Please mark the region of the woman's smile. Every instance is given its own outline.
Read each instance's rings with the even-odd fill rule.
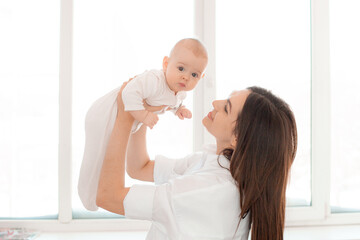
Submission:
[[[212,115],[212,111],[208,113],[207,117],[212,121],[213,119]]]

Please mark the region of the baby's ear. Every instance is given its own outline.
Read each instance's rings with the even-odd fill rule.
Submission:
[[[168,60],[169,60],[168,56],[165,56],[163,59],[163,70],[165,73],[168,65]]]

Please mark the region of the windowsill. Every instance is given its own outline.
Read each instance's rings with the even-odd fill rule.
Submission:
[[[102,239],[111,240],[125,239],[130,240],[141,240],[145,239],[147,232],[145,231],[112,231],[109,231],[105,232],[44,232],[39,235],[35,240],[104,240]]]
[[[285,239],[288,240],[305,240],[303,239],[310,240],[349,240],[356,240],[360,239],[360,225],[340,225],[336,226],[319,226],[297,227],[287,227],[285,230]]]
[[[331,226],[309,227],[287,227],[285,230],[285,240],[301,240],[305,239],[310,240],[320,240],[324,239],[329,240],[354,240],[360,238],[360,225],[349,225],[347,226]],[[36,240],[93,240],[101,240],[105,239],[110,240],[126,239],[131,240],[136,240],[145,239],[147,231],[111,231],[103,232],[97,231],[99,232],[44,232],[39,235]]]

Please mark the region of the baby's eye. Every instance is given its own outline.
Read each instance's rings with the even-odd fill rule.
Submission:
[[[179,71],[183,71],[185,69],[182,67],[178,67]]]
[[[192,75],[195,79],[198,75],[197,73],[192,73]]]

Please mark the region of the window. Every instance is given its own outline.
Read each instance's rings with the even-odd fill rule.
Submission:
[[[1,1],[0,6],[0,67],[0,174],[0,218],[32,218],[36,217],[49,218],[57,218],[58,208],[57,168],[58,156],[58,118],[59,34],[59,1],[36,0],[32,1],[22,0],[12,0],[10,1]]]
[[[310,8],[309,1],[288,1],[284,0],[270,1],[263,0],[249,1],[234,1],[220,1],[216,3],[216,92],[217,98],[227,98],[232,91],[236,89],[240,90],[254,85],[270,89],[275,94],[284,99],[293,109],[297,123],[298,133],[298,152],[292,168],[290,185],[287,191],[287,203],[291,206],[305,206],[310,205],[311,199],[310,159],[311,107],[310,97],[311,93]]]
[[[73,126],[72,136],[73,146],[72,204],[74,218],[105,217],[104,211],[100,210],[101,214],[91,213],[83,208],[77,193],[77,187],[78,175],[83,155],[85,135],[84,128],[85,114],[94,101],[119,86],[130,78],[147,70],[154,69],[162,69],[163,56],[168,56],[173,45],[183,37],[193,37],[193,15],[194,7],[192,1],[183,1],[179,4],[164,0],[154,2],[145,0],[125,1],[112,0],[108,1],[94,1],[80,0],[74,2],[74,53],[73,88],[73,112],[72,116]],[[148,142],[149,156],[153,157],[157,154],[163,154],[167,156],[181,156],[192,151],[192,143],[193,127],[192,120],[180,120],[169,112],[160,116],[159,122],[153,129],[148,131],[148,138],[152,140]],[[184,104],[192,111],[192,93],[189,93]],[[137,181],[127,177],[126,185],[130,186]],[[111,213],[109,217],[120,216]],[[170,142],[173,144],[162,147]]]
[[[360,180],[359,176],[360,168],[360,144],[358,137],[360,134],[360,101],[359,91],[360,87],[360,75],[359,71],[360,61],[360,49],[359,45],[360,39],[360,31],[358,27],[360,20],[359,12],[360,10],[360,1],[352,0],[341,1],[335,0],[330,2],[330,53],[331,75],[331,171],[331,195],[330,199],[331,209],[333,213],[349,212],[360,211]]]
[[[356,138],[360,133],[359,116],[358,78],[360,32],[358,28],[360,4],[357,0],[309,1],[264,0],[244,1],[226,0],[148,1],[144,0],[124,1],[108,0],[104,1],[68,0],[55,1],[35,0],[9,0],[0,2],[0,30],[3,34],[0,40],[0,123],[0,219],[1,226],[12,224],[27,226],[33,222],[48,228],[47,224],[40,221],[7,221],[22,218],[49,218],[56,228],[70,221],[73,231],[78,228],[95,230],[136,229],[147,228],[142,222],[133,222],[121,219],[85,221],[80,218],[119,218],[104,211],[93,213],[84,210],[77,195],[77,182],[84,146],[84,117],[91,103],[131,77],[151,68],[161,68],[162,59],[178,39],[197,36],[207,45],[210,57],[205,80],[200,82],[194,92],[188,96],[185,103],[194,113],[193,120],[180,121],[169,113],[160,117],[160,122],[149,134],[149,153],[152,158],[157,153],[175,157],[199,149],[202,144],[211,141],[201,125],[201,119],[208,111],[214,98],[226,98],[232,90],[258,85],[268,88],[288,102],[294,111],[298,126],[299,138],[298,154],[294,164],[288,194],[287,225],[360,223],[358,211],[360,210],[359,144]],[[130,186],[135,181],[127,177]]]

